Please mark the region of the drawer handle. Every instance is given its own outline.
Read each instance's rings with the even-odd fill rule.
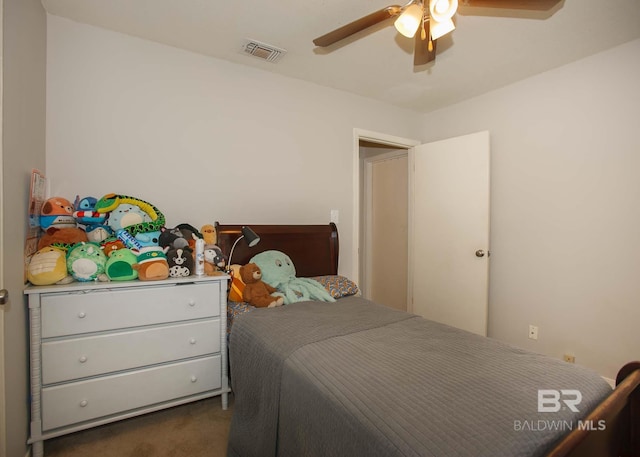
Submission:
[[[191,377],[191,382],[193,383],[197,382],[197,376],[193,375]]]
[[[82,407],[86,407],[88,405],[88,401],[87,400],[83,400],[80,402],[80,406]]]
[[[79,358],[79,362],[81,363],[85,363],[87,361],[87,357],[86,356],[82,356]]]
[[[86,313],[85,312],[81,312],[79,313],[78,314],[78,318],[82,319],[86,317]]]
[[[195,300],[190,300],[189,303],[188,303],[190,307],[194,307],[196,304]]]
[[[191,345],[195,345],[197,341],[195,338],[191,338],[189,341]]]

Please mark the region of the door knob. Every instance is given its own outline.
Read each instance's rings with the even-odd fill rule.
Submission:
[[[475,253],[476,256],[479,257],[484,257],[485,253],[484,250],[477,250]]]
[[[8,301],[9,295],[8,290],[4,289],[1,289],[0,292],[0,305],[3,305],[7,303]]]

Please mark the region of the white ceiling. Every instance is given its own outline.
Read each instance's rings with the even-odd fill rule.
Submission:
[[[477,95],[596,53],[640,37],[640,0],[564,0],[547,18],[505,10],[460,8],[455,20],[458,27],[453,33],[439,40],[436,62],[413,68],[413,41],[398,34],[390,20],[326,49],[314,47],[312,39],[392,3],[386,0],[42,0],[45,9],[51,14],[245,65],[339,89],[418,111],[427,112]],[[288,53],[277,63],[268,62],[241,52],[246,37],[286,49]]]

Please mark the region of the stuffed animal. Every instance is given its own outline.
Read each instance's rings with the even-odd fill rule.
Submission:
[[[183,236],[188,242],[188,244],[191,249],[195,249],[195,243],[197,238],[203,238],[203,236],[196,228],[191,225],[187,223],[181,223],[175,227],[180,231]]]
[[[169,268],[169,277],[186,277],[191,275],[194,270],[194,258],[192,249],[188,247],[182,248],[171,248],[167,253],[167,257]]]
[[[72,246],[78,243],[89,241],[87,235],[84,230],[76,227],[69,227],[59,228],[51,226],[41,237],[38,242],[38,249],[41,249],[47,246],[56,246],[66,251]]]
[[[106,240],[101,246],[104,253],[108,257],[115,251],[121,249],[125,249],[126,247],[123,241],[119,239],[114,238]]]
[[[228,299],[234,302],[243,302],[243,293],[245,285],[241,278],[239,270],[242,266],[237,264],[233,264],[229,266],[229,273],[231,277],[229,288]]]
[[[97,243],[101,243],[114,234],[110,226],[97,224],[95,225],[87,225],[85,228],[86,235],[88,240]]]
[[[120,203],[115,209],[110,212],[107,220],[107,224],[114,232],[134,225],[151,222],[151,217],[138,206],[126,203]]]
[[[98,244],[90,242],[80,242],[71,247],[67,253],[66,263],[68,272],[77,280],[82,282],[98,280],[107,282],[108,278],[105,274],[106,256]]]
[[[105,214],[98,213],[95,209],[98,200],[94,197],[86,197],[81,199],[77,195],[74,204],[75,210],[73,214],[77,224],[84,226],[86,230],[88,227],[104,225],[107,215]]]
[[[67,275],[66,254],[64,250],[53,246],[47,246],[37,251],[32,257],[28,266],[27,273],[27,279],[34,285],[66,284],[74,280],[68,273]]]
[[[185,223],[182,223],[173,228],[163,228],[158,238],[158,245],[164,248],[183,248],[187,246],[194,250],[195,250],[195,243],[197,238],[202,238],[202,234],[189,224]]]
[[[72,228],[76,227],[76,221],[73,215],[74,209],[72,204],[67,199],[60,197],[54,197],[45,201],[41,209],[41,212],[39,220],[41,229],[45,231],[50,227],[63,228]]]
[[[164,248],[183,248],[189,245],[189,240],[186,239],[178,227],[173,228],[164,228],[162,229],[158,239],[158,245]]]
[[[243,301],[244,301],[256,307],[272,307],[281,306],[285,300],[282,296],[273,296],[272,294],[278,291],[275,288],[270,286],[262,280],[262,273],[259,267],[254,262],[240,267],[240,275],[245,285],[243,293]]]
[[[137,257],[137,262],[132,266],[138,273],[138,278],[143,281],[154,280],[161,280],[169,277],[169,267],[166,255],[163,249],[160,247],[149,246],[141,249]]]
[[[104,195],[96,204],[94,209],[99,213],[105,214],[108,213],[109,223],[111,227],[118,224],[119,228],[114,228],[114,232],[123,227],[129,233],[134,236],[139,233],[158,231],[165,225],[165,217],[159,209],[147,202],[130,196],[114,194]],[[112,226],[112,217],[117,220]],[[124,210],[128,208],[132,212],[130,213]],[[120,209],[121,205],[129,205]]]
[[[137,263],[137,256],[135,252],[127,248],[123,248],[111,252],[106,263],[105,271],[110,280],[117,281],[134,280],[138,278],[138,273],[132,266]]]
[[[324,287],[324,286],[314,279],[308,278],[300,278],[296,277],[296,271],[293,262],[289,256],[282,252],[274,250],[267,250],[256,255],[249,261],[257,264],[262,271],[263,275],[263,280],[283,293],[285,298],[284,304],[288,304],[301,301],[316,300],[330,302],[335,302],[335,300]]]
[[[217,245],[205,245],[204,250],[204,259],[205,263],[204,268],[205,274],[209,276],[219,275],[224,269],[227,260],[222,251]]]
[[[161,232],[159,229],[158,231],[154,231],[138,233],[134,237],[142,247],[153,246],[159,246],[159,239]]]
[[[208,224],[201,227],[200,231],[202,234],[203,239],[204,237],[205,244],[213,244],[213,245],[217,244],[217,234],[216,230],[214,226],[210,224]]]

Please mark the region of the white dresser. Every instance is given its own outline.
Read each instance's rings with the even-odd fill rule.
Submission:
[[[99,283],[77,283],[55,286],[31,286],[24,291],[29,297],[31,390],[31,430],[29,443],[33,443],[33,457],[43,456],[43,440],[164,408],[222,394],[222,408],[227,409],[229,390],[226,341],[226,304],[227,276],[191,277],[177,279]]]

